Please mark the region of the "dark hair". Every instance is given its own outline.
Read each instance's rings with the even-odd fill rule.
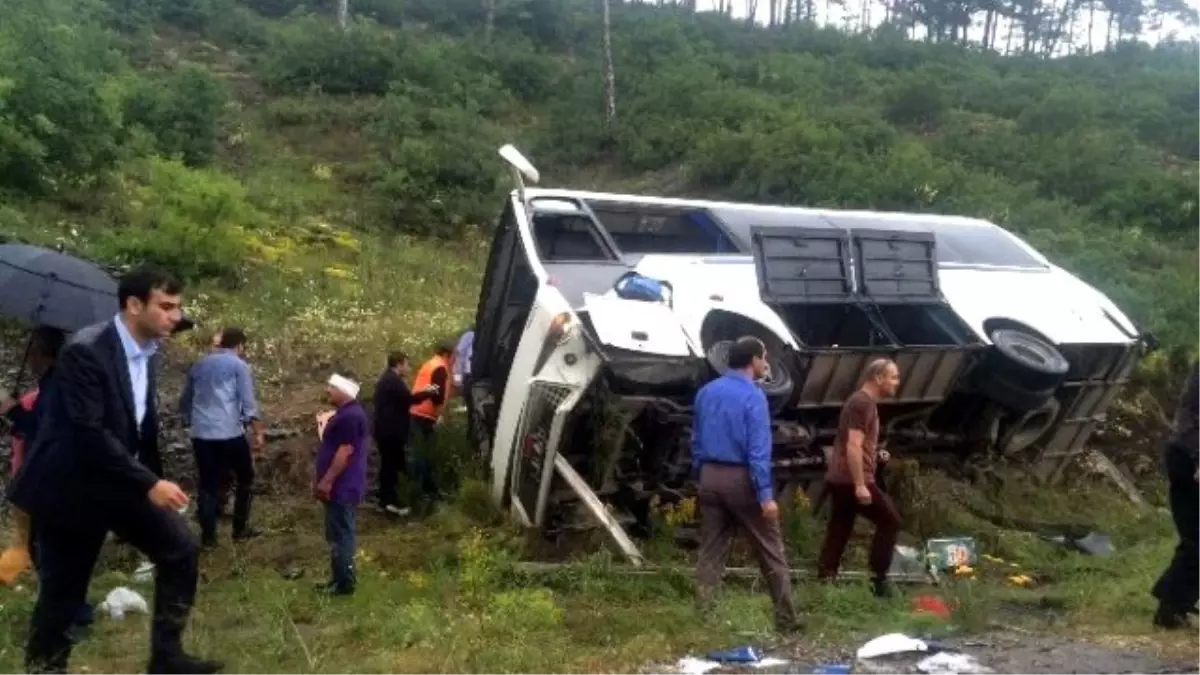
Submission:
[[[454,353],[457,346],[457,342],[450,339],[440,341],[434,353],[440,356],[446,356]]]
[[[246,335],[243,329],[239,327],[226,327],[221,332],[221,338],[219,344],[220,348],[227,349],[233,349],[243,345],[246,341]]]
[[[65,342],[66,336],[65,332],[59,329],[48,326],[39,326],[33,330],[30,340],[31,349],[50,359],[56,359]]]
[[[402,351],[393,351],[388,354],[387,361],[387,366],[389,369],[393,369],[409,360],[406,353]]]
[[[763,357],[765,353],[765,347],[761,340],[752,336],[745,336],[738,339],[730,348],[727,363],[730,369],[744,369],[749,367],[755,357]]]
[[[121,276],[118,285],[118,299],[120,309],[125,310],[128,299],[135,298],[147,303],[153,291],[157,290],[170,295],[177,295],[183,291],[183,284],[178,278],[162,270],[151,267],[138,267]]]

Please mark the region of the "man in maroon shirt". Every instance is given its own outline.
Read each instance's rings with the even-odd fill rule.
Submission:
[[[891,499],[876,486],[875,480],[877,460],[887,461],[886,451],[877,454],[879,430],[878,400],[895,395],[900,383],[898,366],[889,359],[877,359],[868,365],[862,387],[848,398],[840,414],[838,431],[826,473],[826,488],[831,504],[831,515],[818,563],[818,577],[824,581],[836,578],[845,549],[853,530],[855,519],[860,514],[874,522],[876,527],[869,558],[874,593],[881,598],[890,594],[886,579],[899,529],[900,517]]]

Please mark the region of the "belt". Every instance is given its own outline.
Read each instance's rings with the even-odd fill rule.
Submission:
[[[744,462],[736,462],[713,460],[703,460],[702,465],[710,464],[714,465],[730,467],[738,467],[747,468],[748,464]]]

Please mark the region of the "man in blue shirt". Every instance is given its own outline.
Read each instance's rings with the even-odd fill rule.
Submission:
[[[236,485],[234,508],[233,539],[241,541],[257,536],[259,531],[248,526],[254,475],[253,456],[265,446],[265,434],[255,396],[253,374],[241,355],[246,338],[241,328],[231,327],[222,331],[220,346],[198,361],[189,372],[181,397],[179,410],[190,425],[199,478],[199,515],[202,544],[207,547],[215,546],[221,478],[232,468]],[[246,425],[253,426],[253,444],[246,440]]]
[[[786,560],[771,476],[772,447],[771,418],[765,395],[754,382],[766,373],[766,350],[762,342],[753,336],[737,340],[729,352],[727,372],[701,388],[696,397],[693,414],[692,463],[694,473],[699,473],[699,508],[701,519],[701,543],[697,568],[697,601],[703,611],[708,609],[721,582],[734,533],[739,529],[743,530],[758,559],[772,596],[776,628],[784,633],[801,628],[791,597],[790,571]]]

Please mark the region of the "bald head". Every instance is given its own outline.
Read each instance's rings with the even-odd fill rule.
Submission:
[[[880,358],[871,361],[867,366],[864,372],[862,388],[875,398],[882,398],[889,397],[895,394],[899,387],[900,381],[900,375],[898,367],[892,359]]]

